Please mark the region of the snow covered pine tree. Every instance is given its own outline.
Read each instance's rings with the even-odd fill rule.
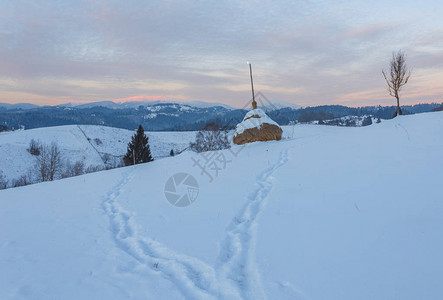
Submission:
[[[123,159],[126,166],[136,164],[144,163],[149,162],[153,160],[148,142],[148,137],[144,134],[144,130],[141,124],[136,133],[132,138],[131,142],[128,145],[127,152]]]

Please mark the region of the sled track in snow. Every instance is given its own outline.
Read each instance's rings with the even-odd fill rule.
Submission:
[[[127,183],[131,181],[134,176],[132,172],[124,174],[122,180],[103,197],[102,208],[109,217],[112,236],[116,244],[121,250],[152,271],[158,272],[162,276],[174,284],[186,299],[262,299],[266,297],[261,285],[260,276],[254,260],[254,251],[257,229],[257,218],[263,209],[268,196],[273,186],[272,173],[288,161],[287,150],[280,154],[278,162],[266,170],[257,177],[257,187],[248,197],[245,204],[239,213],[233,219],[227,228],[225,237],[222,242],[219,257],[214,267],[199,259],[181,254],[150,238],[138,234],[137,227],[131,214],[123,209],[116,200],[120,197]]]

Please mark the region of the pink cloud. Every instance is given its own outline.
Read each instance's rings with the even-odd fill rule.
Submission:
[[[385,33],[393,27],[395,25],[385,23],[382,23],[378,24],[373,24],[359,27],[351,29],[347,31],[338,37],[339,40],[347,39],[351,38],[365,39],[377,36],[381,34]]]
[[[138,101],[152,101],[165,100],[168,98],[164,96],[155,96],[137,95],[139,96],[135,96],[127,97],[123,98],[109,99],[109,101],[118,102]]]

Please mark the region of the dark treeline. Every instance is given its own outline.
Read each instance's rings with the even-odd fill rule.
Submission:
[[[237,109],[232,110],[219,106],[203,108],[184,106],[172,104],[162,104],[146,107],[115,109],[103,107],[81,108],[51,107],[42,107],[27,109],[8,109],[0,107],[0,131],[8,129],[15,130],[24,126],[27,129],[42,127],[82,124],[89,125],[101,125],[134,130],[141,124],[148,131],[177,131],[200,130],[209,122],[213,122],[227,129],[233,129],[242,119],[247,110]],[[354,108],[338,105],[325,105],[314,107],[308,107],[301,109],[284,108],[267,112],[269,116],[281,125],[285,125],[295,121],[306,122],[314,120],[325,120],[347,116],[359,116],[370,115],[382,119],[392,119],[397,107],[393,106],[384,107],[380,106],[371,106]],[[402,106],[403,114],[412,114],[432,111],[439,108],[441,104],[420,104],[412,106]]]
[[[396,106],[375,106],[359,107],[355,108],[338,105],[323,105],[325,106],[307,107],[303,109],[295,110],[287,108],[282,109],[268,113],[269,116],[280,124],[287,124],[292,121],[304,122],[326,120],[348,116],[361,116],[370,115],[380,119],[392,119],[396,111]],[[430,112],[439,107],[442,104],[431,103],[433,104],[419,104],[411,106],[406,105],[402,107],[404,115],[417,113]]]
[[[443,103],[442,105],[433,109],[432,111],[436,112],[437,111],[443,111]]]

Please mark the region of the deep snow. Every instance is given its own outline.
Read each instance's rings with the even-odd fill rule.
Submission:
[[[441,191],[443,175],[443,113],[427,113],[407,116],[361,128],[351,128],[305,125],[285,128],[287,139],[236,147],[216,153],[230,160],[212,180],[195,165],[195,161],[203,162],[205,157],[191,152],[141,165],[107,171],[46,183],[0,191],[0,299],[338,299],[442,299],[443,261],[440,256],[443,245],[443,200]],[[197,200],[188,207],[178,208],[170,205],[163,192],[164,185],[170,176],[179,172],[187,172],[197,178],[200,188]]]

